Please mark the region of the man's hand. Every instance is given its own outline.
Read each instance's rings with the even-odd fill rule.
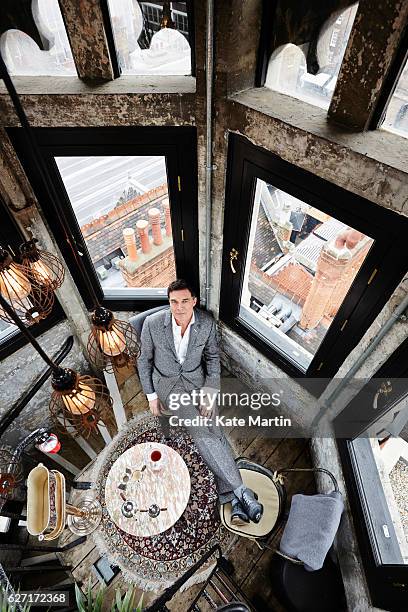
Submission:
[[[205,417],[212,418],[213,414],[213,408],[209,400],[208,396],[203,396],[205,397],[201,399],[201,403],[199,407],[199,412],[201,416]]]
[[[199,411],[200,415],[204,417],[213,418],[215,413],[217,390],[209,387],[203,387],[200,392],[200,402]]]
[[[211,418],[213,414],[213,411],[211,407],[206,405],[201,404],[199,407],[199,412],[201,416]]]
[[[150,410],[154,416],[161,416],[161,403],[159,399],[157,397],[156,399],[149,401],[149,406]]]

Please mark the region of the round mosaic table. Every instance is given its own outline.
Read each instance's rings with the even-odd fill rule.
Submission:
[[[140,537],[150,537],[165,531],[174,525],[181,516],[186,508],[190,495],[190,476],[186,463],[177,451],[170,447],[160,443],[144,442],[127,449],[113,464],[106,479],[105,490],[105,504],[111,518],[124,532]],[[158,470],[154,470],[154,465],[150,460],[150,456],[155,451],[160,451],[162,459]]]
[[[92,478],[95,482],[95,492],[102,509],[102,518],[99,528],[89,536],[95,542],[100,554],[105,556],[111,563],[119,566],[125,580],[145,590],[159,591],[167,587],[183,574],[218,542],[225,553],[234,539],[233,535],[222,527],[219,519],[217,494],[214,477],[200,456],[192,440],[185,432],[173,433],[170,440],[165,440],[160,427],[159,419],[147,412],[136,416],[121,429],[110,445],[101,452],[95,463]],[[106,504],[105,493],[107,480],[115,462],[129,450],[139,445],[148,443],[155,446],[163,443],[180,456],[188,469],[191,489],[187,504],[179,519],[167,530],[152,536],[138,536],[130,534],[116,524],[112,519]],[[206,579],[210,561],[194,577],[195,581]],[[115,485],[120,485],[127,467]],[[141,465],[132,465],[130,469],[141,468]]]

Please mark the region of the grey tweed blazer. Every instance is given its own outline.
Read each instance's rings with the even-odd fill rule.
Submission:
[[[219,351],[216,334],[216,324],[211,314],[198,309],[194,309],[195,321],[191,327],[189,341],[185,360],[183,364],[179,363],[175,349],[170,308],[153,314],[147,317],[144,322],[141,335],[141,354],[138,361],[139,376],[143,390],[146,394],[156,392],[161,400],[165,401],[175,386],[180,383],[188,390],[197,389],[208,386],[216,389],[220,389],[220,366]]]

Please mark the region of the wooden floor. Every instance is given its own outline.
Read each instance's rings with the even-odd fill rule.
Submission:
[[[251,602],[255,610],[279,612],[284,609],[276,600],[270,586],[269,567],[272,554],[281,537],[279,532],[268,544],[272,550],[268,549],[261,551],[253,541],[241,537],[228,556],[233,563],[235,570],[234,578]],[[224,430],[237,456],[244,456],[273,470],[285,467],[312,467],[308,441],[293,438],[277,439],[255,436],[242,437],[242,429],[235,427]],[[92,564],[100,557],[89,537],[86,543],[60,556],[61,562],[65,565],[71,565],[73,577],[85,586],[90,578],[93,589],[98,590],[99,581],[91,570]],[[118,383],[128,418],[146,409],[147,405],[136,375],[130,371],[117,377]],[[287,478],[285,483],[289,500],[294,492],[301,492],[314,493],[314,479],[312,474],[295,473]],[[179,612],[185,612],[201,586],[195,585],[189,589],[176,595],[168,605],[169,609]],[[104,609],[109,610],[116,588],[120,587],[125,592],[128,586],[119,574],[107,589]],[[159,595],[147,591],[144,596],[144,606],[150,603]],[[67,529],[60,543],[64,544],[75,538]],[[87,480],[86,468],[79,479]],[[201,610],[209,609],[208,605],[203,607],[200,602]]]

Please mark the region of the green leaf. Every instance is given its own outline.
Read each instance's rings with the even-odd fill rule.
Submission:
[[[143,592],[140,598],[135,612],[142,612],[143,608]]]
[[[95,602],[94,608],[94,612],[101,612],[102,610],[102,606],[105,593],[105,588],[101,586],[98,591],[98,593]]]
[[[87,592],[87,612],[92,612],[93,597],[92,590],[91,580],[91,576],[89,576]]]
[[[130,608],[130,604],[131,600],[133,597],[133,588],[129,588],[125,595],[123,605],[124,603],[124,612],[128,612],[128,611]]]
[[[120,589],[119,588],[115,591],[115,595],[116,605],[119,612],[120,612],[122,608],[122,599]]]
[[[84,595],[76,583],[75,585],[75,592],[76,602],[80,612],[85,612],[84,607]]]

